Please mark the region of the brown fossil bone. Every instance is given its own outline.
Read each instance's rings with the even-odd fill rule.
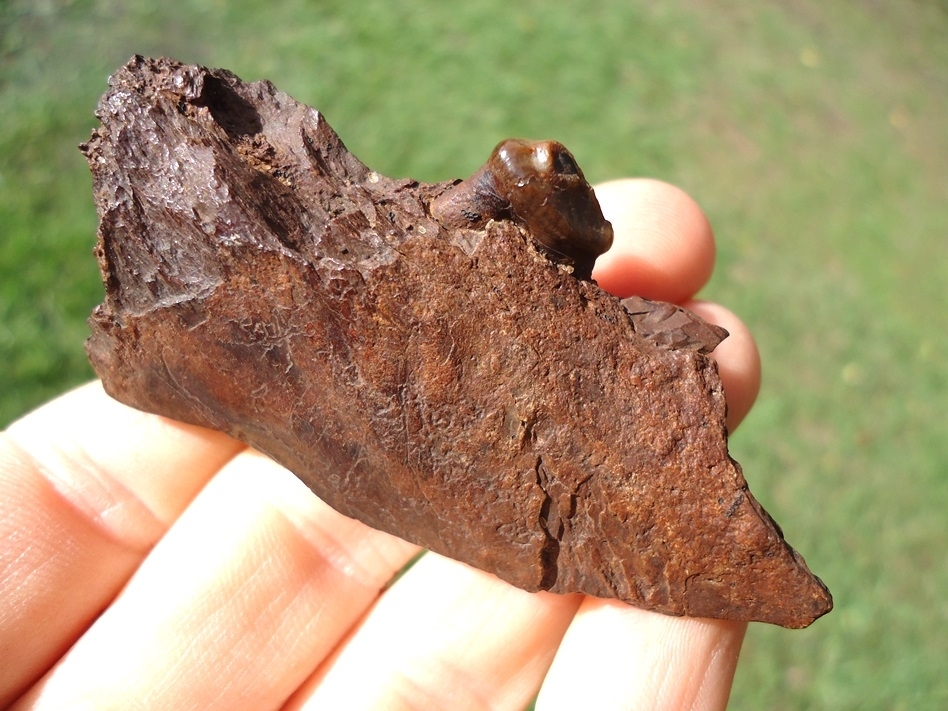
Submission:
[[[429,185],[381,177],[351,155],[321,115],[264,82],[244,83],[226,71],[135,57],[114,75],[97,111],[101,124],[83,150],[91,167],[100,222],[96,249],[107,294],[92,316],[88,353],[109,394],[134,407],[231,433],[283,463],[332,506],[350,516],[492,573],[525,589],[603,595],[669,614],[763,621],[803,628],[832,607],[830,595],[754,499],[736,463],[728,456],[724,395],[715,364],[706,354],[725,334],[679,307],[637,299],[624,304],[583,277],[592,252],[612,238],[609,228],[593,219],[599,206],[578,206],[579,223],[593,226],[576,244],[557,224],[573,207],[557,205],[539,220],[531,211],[535,182],[525,201],[507,200],[489,220],[459,218],[449,204],[468,205],[456,182]],[[582,176],[561,154],[554,171]],[[571,189],[592,193],[570,177]],[[551,248],[566,261],[548,259]]]

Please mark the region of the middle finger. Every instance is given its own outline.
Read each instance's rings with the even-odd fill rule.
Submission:
[[[523,709],[539,687],[560,642],[583,596],[523,592],[494,576],[429,552],[385,594],[339,651],[304,688],[290,709],[344,708],[349,709],[447,709]]]

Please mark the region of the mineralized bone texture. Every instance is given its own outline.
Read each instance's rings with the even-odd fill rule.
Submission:
[[[137,408],[227,432],[282,462],[334,508],[366,523],[497,575],[521,588],[609,597],[668,614],[761,621],[801,628],[831,609],[831,597],[750,493],[738,465],[728,456],[724,395],[715,364],[705,354],[721,337],[714,328],[677,307],[634,299],[628,306],[540,254],[522,225],[495,219],[479,229],[446,228],[430,215],[429,204],[456,183],[430,185],[380,176],[351,155],[321,115],[264,82],[244,83],[229,72],[136,57],[114,75],[97,111],[101,124],[83,149],[91,167],[100,222],[97,251],[107,295],[92,317],[88,353],[109,394]]]

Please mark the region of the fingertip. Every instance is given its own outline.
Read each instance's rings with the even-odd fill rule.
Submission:
[[[760,390],[762,372],[760,354],[755,341],[748,327],[732,312],[719,304],[703,301],[693,301],[684,306],[708,321],[728,329],[729,335],[710,355],[717,361],[728,404],[727,426],[729,432],[733,432],[750,411]]]
[[[612,222],[615,234],[613,247],[597,261],[593,276],[603,289],[623,298],[634,294],[648,298],[679,303],[696,294],[711,276],[715,257],[715,245],[713,231],[707,218],[697,203],[686,193],[673,185],[653,179],[621,179],[597,185],[595,191],[605,216]]]
[[[668,616],[632,607],[614,600],[586,598],[566,633],[542,688],[536,705],[536,709],[585,708],[663,708],[722,709],[726,706],[746,627],[744,622]]]

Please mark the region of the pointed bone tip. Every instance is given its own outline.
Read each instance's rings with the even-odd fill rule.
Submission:
[[[756,593],[740,594],[738,598],[728,597],[714,584],[695,585],[687,595],[685,614],[693,617],[767,623],[790,629],[806,628],[833,609],[833,599],[825,585],[808,571],[802,569],[799,584],[788,588],[786,579],[777,586],[767,581],[759,581]],[[746,590],[749,586],[743,585],[739,589]]]
[[[800,559],[798,569],[786,579],[780,581],[779,591],[771,596],[763,598],[756,613],[747,615],[748,620],[774,624],[790,629],[802,629],[808,627],[819,618],[832,611],[834,605],[832,595],[822,580],[811,572]]]
[[[810,596],[800,598],[799,625],[784,625],[793,628],[802,628],[807,627],[821,617],[832,611],[834,604],[832,594],[820,578],[810,573],[812,592]]]

